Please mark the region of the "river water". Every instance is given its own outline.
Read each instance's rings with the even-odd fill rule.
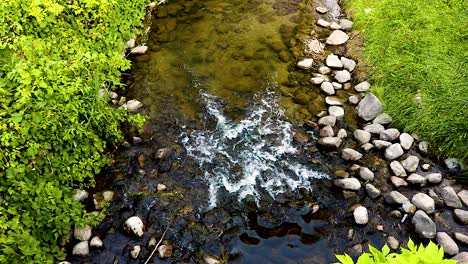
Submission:
[[[327,180],[337,167],[345,169],[348,164],[341,164],[334,156],[317,151],[314,131],[301,126],[307,120],[314,120],[316,114],[326,109],[321,94],[309,84],[310,74],[295,68],[295,62],[304,56],[305,42],[314,36],[320,39],[324,33],[314,26],[316,5],[325,4],[332,10],[331,17],[340,14],[335,2],[319,3],[308,0],[196,0],[190,1],[172,0],[154,10],[151,31],[148,38],[149,53],[131,58],[134,66],[125,75],[127,97],[142,100],[148,121],[141,132],[128,126],[128,142],[134,134],[142,137],[143,143],[121,148],[116,155],[114,164],[106,169],[97,179],[98,189],[108,188],[115,191],[114,200],[108,209],[106,218],[93,231],[104,240],[105,249],[91,251],[88,262],[99,263],[143,263],[150,252],[147,245],[151,237],[159,239],[167,227],[166,239],[174,248],[174,256],[166,260],[155,259],[149,263],[203,263],[205,256],[214,256],[233,263],[327,263],[335,261],[334,254],[350,250],[354,245],[369,242],[381,247],[384,242],[383,232],[375,232],[375,223],[383,224],[388,231],[396,227],[376,214],[370,215],[371,223],[363,227],[354,226],[350,207],[358,203],[375,207],[374,213],[384,210],[361,194],[345,198]],[[145,235],[141,238],[130,237],[122,228],[124,221],[134,215],[140,216],[145,224]],[[139,259],[130,259],[129,252],[134,245],[143,245]],[[296,132],[311,139],[308,143],[297,142],[293,136]],[[372,160],[374,170],[379,171],[386,167],[385,162]],[[401,239],[408,231],[403,225],[395,236]],[[166,184],[167,190],[158,193],[157,184]],[[323,59],[323,55],[308,54],[317,59]],[[73,262],[82,262],[81,258],[74,257]],[[348,235],[352,227],[355,235]]]

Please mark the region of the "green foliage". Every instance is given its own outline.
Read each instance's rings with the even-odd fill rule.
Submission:
[[[356,28],[365,35],[364,55],[374,67],[373,76],[375,83],[373,90],[382,100],[386,109],[394,118],[394,124],[410,132],[415,132],[435,145],[444,155],[459,157],[468,163],[468,123],[466,119],[468,112],[468,35],[466,28],[468,21],[468,1],[464,0],[347,0],[347,5],[354,16]],[[421,103],[414,103],[415,95],[420,95]]]
[[[72,189],[94,185],[93,177],[106,163],[105,153],[107,144],[115,144],[123,138],[120,129],[123,122],[141,123],[143,118],[109,106],[107,101],[98,97],[98,89],[119,86],[120,71],[129,68],[129,62],[119,53],[123,50],[124,42],[134,36],[144,14],[145,0],[35,0],[31,1],[17,0],[1,0],[0,5],[0,219],[0,263],[50,263],[62,254],[57,246],[57,240],[69,232],[72,223],[82,224],[89,218],[81,205],[72,199]]]
[[[439,247],[431,241],[426,248],[424,245],[415,246],[414,242],[410,239],[407,245],[407,249],[402,247],[401,249],[401,253],[390,253],[390,248],[386,245],[383,246],[382,250],[379,250],[369,244],[369,253],[362,253],[356,263],[359,264],[388,263],[402,264],[411,263],[433,264],[444,263],[456,263],[455,260],[444,259],[444,251],[442,247]],[[336,255],[336,258],[343,264],[354,264],[353,259],[349,255],[345,254],[343,255]]]

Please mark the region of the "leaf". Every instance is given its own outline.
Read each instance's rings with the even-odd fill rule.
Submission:
[[[382,249],[382,252],[384,256],[387,256],[389,254],[390,250],[390,249],[387,244],[385,244]]]
[[[346,264],[354,264],[354,262],[351,257],[347,254],[346,253],[343,255],[336,255],[335,253],[335,257],[341,262],[339,263]]]
[[[376,248],[369,244],[369,250],[373,256],[374,260],[377,260],[379,262],[385,262],[385,258],[383,254]]]

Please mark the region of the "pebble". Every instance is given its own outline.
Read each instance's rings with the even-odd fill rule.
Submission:
[[[341,71],[336,71],[334,77],[339,83],[343,83],[347,82],[351,80],[351,75],[349,71],[347,70],[339,70]]]
[[[458,196],[465,206],[468,206],[468,192],[467,190],[463,190],[459,192],[458,192],[457,196]]]
[[[395,160],[390,163],[390,168],[395,175],[399,177],[405,177],[407,176],[406,172],[404,168],[399,161],[398,161]]]
[[[464,264],[468,263],[468,252],[460,252],[460,253],[453,257],[452,259],[457,261],[457,264]]]
[[[373,119],[381,113],[383,112],[383,106],[379,99],[374,95],[371,93],[369,93],[361,100],[356,108],[356,111],[358,116],[366,121],[369,121]]]
[[[455,209],[453,212],[456,218],[459,221],[464,225],[468,225],[468,211],[459,209]]]
[[[408,175],[407,181],[411,183],[411,184],[418,185],[421,187],[425,186],[426,184],[426,178],[418,174],[414,173],[412,173],[409,177]]]
[[[353,22],[351,20],[345,19],[340,19],[340,23],[341,29],[347,31],[351,30],[353,26]]]
[[[354,89],[358,92],[367,92],[370,88],[371,86],[369,82],[365,81],[363,82],[362,82],[355,86]]]
[[[344,129],[342,128],[338,131],[337,136],[337,137],[342,139],[347,138],[347,131]]]
[[[318,19],[317,24],[318,25],[322,27],[329,28],[329,27],[331,24],[331,23],[323,19]]]
[[[310,79],[311,83],[317,85],[322,83],[326,80],[322,77],[321,76],[317,77],[313,77]]]
[[[338,23],[333,21],[330,25],[329,28],[335,30],[341,29],[341,27]]]
[[[343,85],[337,82],[332,82],[332,84],[335,90],[339,90],[342,89]]]
[[[384,125],[388,124],[392,122],[392,118],[389,114],[385,113],[382,113],[378,115],[373,121],[374,124],[379,124]]]
[[[313,63],[313,59],[309,58],[305,58],[303,59],[297,63],[297,66],[302,69],[310,69],[312,67]]]
[[[408,183],[404,180],[400,178],[395,176],[391,176],[390,179],[394,187],[397,188],[404,186],[408,186]]]
[[[429,171],[431,169],[431,165],[426,163],[427,164],[424,164],[420,167],[425,171]]]
[[[148,46],[138,46],[133,48],[132,48],[130,52],[130,54],[141,55],[146,54],[147,50],[148,50]]]
[[[342,63],[344,68],[350,72],[351,72],[355,69],[356,65],[356,62],[354,60],[346,58],[347,57],[341,57],[341,59],[340,59]]]
[[[318,13],[323,14],[327,13],[328,12],[327,8],[323,7],[316,7],[315,9]]]
[[[441,245],[443,248],[445,253],[449,255],[455,255],[459,253],[459,249],[456,243],[455,242],[447,233],[443,232],[437,232],[436,237],[436,239],[439,245]]]
[[[404,154],[404,152],[399,143],[395,143],[385,149],[385,158],[388,160],[393,160],[398,158]]]
[[[166,190],[167,190],[167,186],[163,184],[157,184],[157,190],[158,192],[162,192]]]
[[[173,249],[171,245],[166,245],[166,244],[158,247],[157,251],[158,251],[159,258],[164,259],[171,257],[173,252]]]
[[[364,225],[368,223],[368,211],[365,207],[361,206],[359,206],[355,208],[353,213],[356,224],[359,224]]]
[[[379,135],[379,137],[381,140],[390,141],[390,142],[395,140],[399,137],[400,133],[397,129],[392,128],[382,131]],[[400,145],[401,147],[401,144]]]
[[[126,220],[125,224],[127,229],[128,230],[139,237],[143,236],[144,232],[143,231],[144,226],[142,220],[137,216],[133,216]]]
[[[374,180],[374,174],[369,168],[365,167],[360,167],[359,172],[360,177],[364,180],[366,181],[370,181]]]
[[[400,142],[400,143],[403,149],[408,150],[410,149],[414,142],[414,138],[410,135],[407,133],[403,133],[399,136]]]
[[[361,144],[364,144],[369,142],[371,137],[371,134],[368,132],[364,130],[360,129],[355,129],[353,133],[354,138]]]
[[[412,222],[415,228],[415,232],[420,236],[423,238],[431,239],[435,237],[436,233],[436,226],[434,222],[432,220],[424,211],[420,210],[418,210],[414,215],[412,219]]]
[[[462,233],[456,232],[454,234],[455,239],[459,241],[460,242],[465,243],[463,244],[468,245],[468,235]]]
[[[441,194],[443,200],[447,207],[454,208],[462,208],[462,204],[460,200],[455,192],[452,187],[448,186],[447,186],[442,189]]]
[[[349,36],[344,32],[340,30],[334,30],[327,39],[326,42],[326,44],[331,45],[341,45],[347,42],[349,38]]]
[[[88,241],[84,241],[80,242],[73,247],[72,254],[75,255],[81,256],[85,256],[89,255],[89,246]]]
[[[399,192],[397,191],[392,191],[385,196],[385,201],[390,204],[403,204],[404,202],[408,202],[409,200],[408,198]]]
[[[320,66],[318,70],[318,72],[321,74],[325,74],[323,75],[328,74],[332,71],[331,70],[329,67],[325,66]]]
[[[430,183],[432,183],[436,184],[441,182],[442,180],[442,174],[440,173],[430,173],[425,176],[426,180]]]
[[[356,191],[360,190],[361,186],[361,185],[358,179],[351,177],[350,178],[338,179],[334,181],[334,183],[336,186],[346,190]]]
[[[134,112],[141,108],[143,105],[140,101],[133,99],[134,100],[129,100],[126,104],[126,109],[131,112]]]
[[[342,142],[342,139],[337,137],[323,137],[318,140],[318,144],[327,148],[338,149]]]
[[[353,160],[353,161],[361,159],[363,155],[355,150],[350,148],[346,148],[342,150],[342,155],[341,155],[344,160]]]
[[[335,125],[336,121],[336,116],[323,116],[325,117],[321,117],[318,121],[318,125],[321,126],[326,126],[328,125],[333,127]]]
[[[419,151],[423,154],[427,154],[428,152],[428,143],[425,141],[423,141],[419,143],[418,146]]]
[[[406,159],[401,162],[402,166],[404,167],[406,171],[410,172],[414,172],[417,170],[419,163],[419,158],[416,156],[411,155],[406,158]]]
[[[400,244],[398,240],[395,237],[391,236],[387,236],[386,241],[388,245],[391,249],[396,250],[398,249]]]
[[[97,236],[96,236],[92,238],[90,242],[90,247],[101,248],[103,245],[103,241]]]
[[[139,245],[135,245],[137,246],[133,246],[132,251],[131,249],[130,255],[133,259],[137,259],[140,254],[141,250],[141,246]]]
[[[87,191],[83,190],[76,190],[76,192],[73,196],[73,198],[75,201],[82,202],[87,198],[88,198],[89,194]]]
[[[364,151],[369,152],[374,146],[370,143],[366,143],[361,146],[361,147]]]
[[[355,105],[359,103],[359,97],[355,95],[351,95],[348,99],[348,101],[351,105]]]
[[[331,55],[328,55],[325,62],[328,67],[333,68],[339,69],[343,68],[343,64],[338,56],[334,54],[329,54]]]
[[[342,105],[342,102],[340,98],[336,96],[327,96],[325,99],[325,103],[329,105],[333,105],[340,106]]]
[[[329,114],[333,116],[337,116],[335,117],[340,118],[344,117],[345,112],[343,108],[339,106],[330,106],[328,109]]]
[[[432,214],[435,210],[435,203],[433,199],[430,196],[423,193],[418,193],[414,195],[411,201],[417,208],[423,210],[428,214]]]
[[[411,214],[411,215],[415,213],[417,208],[416,207],[415,205],[408,201],[409,202],[405,202],[402,204],[402,208],[405,213],[410,214]]]
[[[83,241],[87,241],[90,239],[92,234],[92,230],[90,226],[86,225],[85,227],[81,228],[75,227],[74,232],[74,237],[78,240]]]
[[[378,199],[376,198],[380,197],[381,193],[376,187],[369,183],[365,185],[366,191],[368,195],[371,199]]]
[[[379,140],[373,140],[372,142],[377,149],[384,149],[390,146],[391,144],[392,146],[392,143],[387,141]]]
[[[334,132],[332,127],[330,126],[326,126],[324,127],[320,130],[319,135],[321,137],[332,137],[334,136]]]
[[[369,125],[364,126],[364,130],[369,132],[373,134],[379,134],[386,129],[380,124],[371,124]]]
[[[335,94],[335,90],[334,89],[332,83],[328,82],[324,82],[322,83],[321,84],[320,89],[324,94],[329,95],[333,95]]]

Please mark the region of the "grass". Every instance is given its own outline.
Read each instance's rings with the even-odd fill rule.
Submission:
[[[374,83],[373,92],[382,100],[386,111],[394,117],[393,125],[412,133],[416,133],[421,139],[426,140],[443,155],[460,158],[466,165],[468,160],[468,0],[347,0],[346,5],[355,19],[355,28],[365,36],[364,57],[373,67],[372,78]],[[414,97],[418,95],[421,99],[419,103],[415,103]]]

